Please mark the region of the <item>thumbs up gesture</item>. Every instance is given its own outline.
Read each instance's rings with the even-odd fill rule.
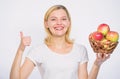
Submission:
[[[24,36],[23,32],[20,32],[21,44],[21,46],[26,47],[26,46],[30,46],[31,42],[31,37],[29,36]]]

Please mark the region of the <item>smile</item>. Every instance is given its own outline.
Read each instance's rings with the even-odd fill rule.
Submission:
[[[64,27],[62,26],[58,26],[53,28],[56,29],[54,30],[60,31],[64,29]]]

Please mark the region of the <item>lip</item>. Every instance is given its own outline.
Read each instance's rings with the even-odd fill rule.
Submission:
[[[60,31],[64,29],[64,27],[62,26],[55,26],[54,29],[58,31]]]

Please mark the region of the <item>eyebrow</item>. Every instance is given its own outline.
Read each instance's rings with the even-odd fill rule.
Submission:
[[[58,18],[56,16],[52,16],[49,18]],[[63,16],[60,18],[69,18],[67,16]]]

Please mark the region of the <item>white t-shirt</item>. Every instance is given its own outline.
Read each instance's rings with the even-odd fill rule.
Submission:
[[[31,50],[27,56],[38,68],[41,74],[42,78],[43,79],[78,79],[78,65],[88,61],[88,56],[86,48],[82,45],[74,43],[73,46],[72,50],[68,53],[63,55],[61,54],[56,53],[49,49],[46,44],[43,43],[43,44],[38,47]]]

